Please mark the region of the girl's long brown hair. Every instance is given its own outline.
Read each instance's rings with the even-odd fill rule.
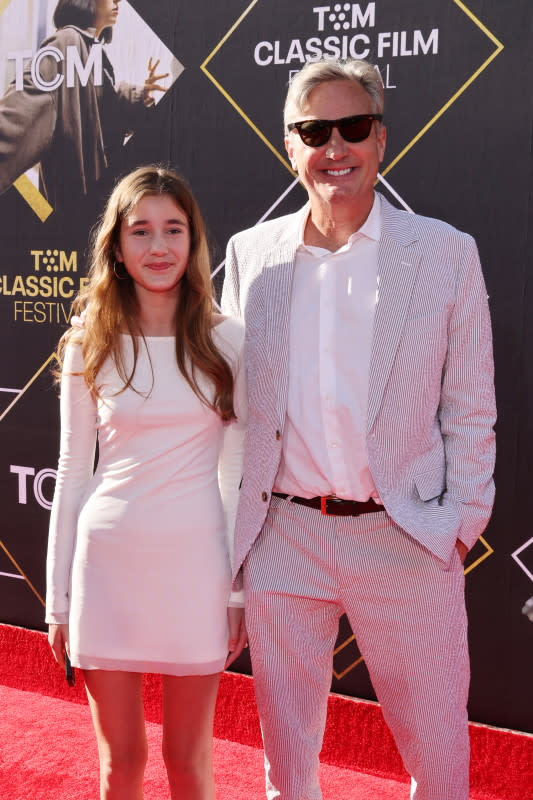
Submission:
[[[61,368],[65,349],[69,341],[81,339],[84,368],[83,375],[90,392],[98,398],[97,376],[106,359],[111,357],[124,384],[123,390],[132,386],[138,357],[138,337],[144,338],[138,320],[138,306],[133,280],[128,277],[120,281],[114,273],[115,249],[118,244],[122,222],[144,196],[168,194],[187,216],[190,230],[190,252],[186,271],[180,281],[175,321],[175,340],[176,358],[179,369],[197,396],[226,421],[235,417],[233,405],[233,376],[230,366],[213,341],[212,332],[213,305],[209,255],[204,224],[193,194],[183,178],[173,171],[159,166],[149,165],[137,169],[122,179],[113,190],[99,224],[92,238],[92,254],[87,283],[74,300],[73,311],[76,315],[86,312],[84,330],[72,327],[61,338],[58,350],[58,361]],[[131,335],[133,349],[133,366],[127,371],[121,347],[120,334],[126,331]],[[214,386],[213,400],[207,397],[197,381],[200,373]]]

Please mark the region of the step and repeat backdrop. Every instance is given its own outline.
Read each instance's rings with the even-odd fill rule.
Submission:
[[[58,396],[50,375],[57,340],[69,323],[72,299],[85,279],[88,236],[117,177],[140,164],[157,161],[175,165],[190,181],[208,224],[217,294],[223,281],[225,244],[230,235],[261,220],[298,209],[307,198],[289,165],[283,146],[282,107],[288,81],[305,62],[323,56],[368,58],[379,70],[385,87],[388,145],[377,189],[398,206],[447,221],[477,237],[493,315],[499,417],[496,507],[490,524],[465,564],[472,659],[470,718],[475,720],[533,732],[533,626],[520,610],[533,591],[532,458],[533,322],[530,274],[533,254],[530,200],[532,160],[533,8],[529,0],[430,0],[318,3],[313,0],[194,0],[121,0],[112,4],[112,40],[100,46],[72,27],[64,7],[90,5],[41,0],[0,0],[0,621],[44,630],[45,560],[48,524],[58,456]],[[333,691],[369,698],[375,697],[354,636],[343,618],[334,656]],[[242,657],[237,667],[247,672],[250,664]]]

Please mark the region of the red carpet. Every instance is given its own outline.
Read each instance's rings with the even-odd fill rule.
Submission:
[[[57,798],[72,800],[95,800],[98,794],[98,772],[96,747],[88,706],[0,686],[0,701],[2,709],[2,758],[0,762],[0,797],[12,800],[51,800]],[[263,762],[262,751],[257,748],[217,739],[213,750],[218,800],[264,800]],[[324,764],[321,777],[325,800],[408,800],[409,794],[408,785]],[[149,758],[145,782],[146,799],[168,800],[169,796],[163,763],[160,753],[161,725],[148,722]]]
[[[96,746],[81,681],[71,690],[53,663],[43,634],[0,625],[0,700],[2,709],[0,771],[0,798],[14,800],[51,800],[62,797],[72,800],[95,800],[98,782]],[[331,695],[327,729],[322,757],[321,780],[325,800],[408,800],[409,788],[406,775],[377,705]],[[259,729],[251,678],[229,673],[223,676],[216,715],[215,768],[218,800],[264,800],[263,768]],[[472,758],[472,800],[533,800],[533,737],[473,724],[471,728]],[[146,777],[146,797],[164,800],[168,795],[160,749],[161,728],[158,680],[151,676],[144,685],[150,754]]]

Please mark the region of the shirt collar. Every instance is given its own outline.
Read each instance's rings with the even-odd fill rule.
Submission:
[[[86,38],[96,42],[100,42],[102,41],[96,38],[96,28],[92,27],[86,28],[80,28],[79,26],[72,24],[69,24],[62,27],[65,28],[71,28],[75,30],[79,33]]]
[[[380,240],[382,223],[382,206],[380,194],[374,191],[374,201],[370,212],[367,218],[361,227],[350,236],[345,246],[349,249],[356,239],[362,236],[377,242]],[[304,242],[304,236],[305,228],[310,212],[310,205],[308,202],[302,210],[298,226],[297,243],[297,248],[310,249]]]

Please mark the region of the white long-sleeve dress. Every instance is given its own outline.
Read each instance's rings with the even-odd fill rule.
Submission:
[[[214,328],[214,340],[231,365],[235,376],[234,406],[238,418],[227,425],[197,397],[177,368],[174,337],[146,337],[146,346],[139,338],[139,355],[132,388],[121,391],[123,384],[111,359],[104,364],[98,376],[100,399],[95,403],[81,375],[72,374],[83,370],[81,345],[67,346],[61,385],[61,434],[60,457],[50,527],[47,564],[47,623],[69,623],[71,660],[76,667],[155,672],[174,675],[210,674],[221,670],[228,652],[227,605],[232,601],[238,604],[241,598],[230,595],[232,540],[241,473],[246,410],[246,395],[243,356],[244,331],[240,323],[228,317]],[[133,345],[128,335],[122,341],[126,364],[132,364]],[[98,465],[93,475],[94,455],[98,436]],[[199,383],[208,395],[212,390],[205,380]]]

